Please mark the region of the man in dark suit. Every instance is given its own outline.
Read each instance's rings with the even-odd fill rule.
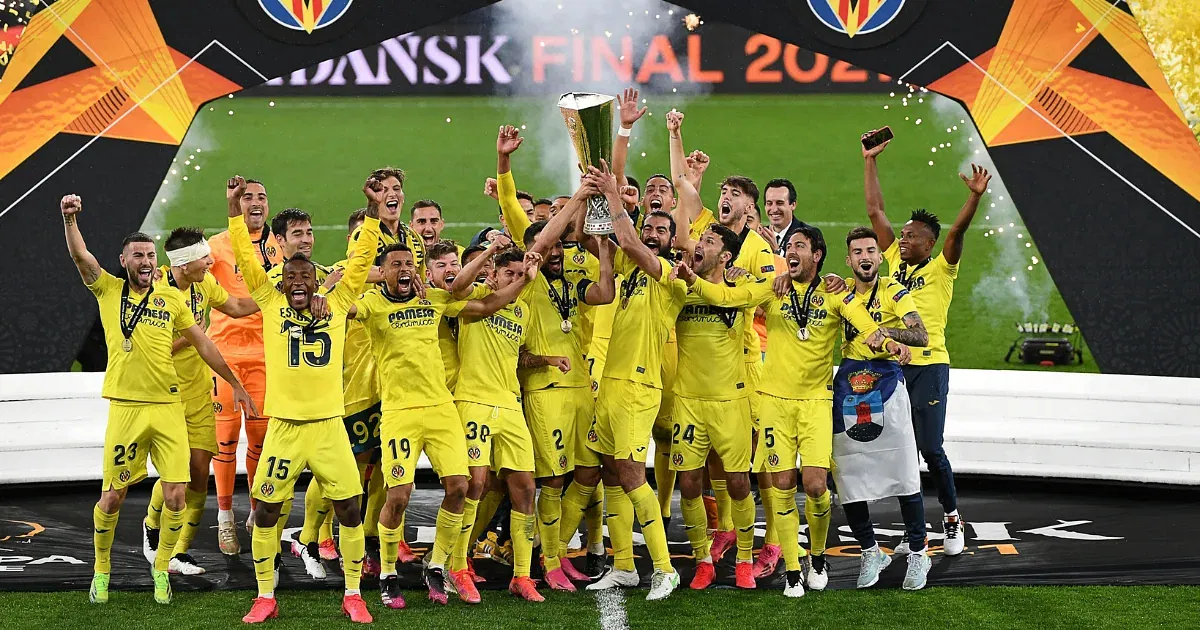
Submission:
[[[769,181],[764,190],[765,206],[768,223],[762,226],[760,233],[774,248],[776,254],[782,256],[787,243],[791,236],[805,224],[794,217],[797,199],[795,187],[789,180],[782,178],[777,178]]]

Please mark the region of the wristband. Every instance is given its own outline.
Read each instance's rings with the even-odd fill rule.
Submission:
[[[631,135],[632,128],[619,127],[617,134],[623,137],[630,137]]]

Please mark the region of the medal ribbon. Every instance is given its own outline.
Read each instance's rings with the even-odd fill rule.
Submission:
[[[860,332],[847,319],[845,325],[845,342],[847,343],[854,339]],[[879,285],[878,278],[865,305],[866,309],[870,312],[871,304],[875,301]]]
[[[819,278],[814,278],[810,283],[805,293],[803,300],[804,305],[802,310],[798,301],[798,295],[794,286],[789,294],[790,303],[792,308],[793,316],[797,322],[799,331],[806,329],[810,314],[811,304],[811,298],[818,285]]]
[[[198,324],[201,316],[201,312],[197,309],[198,297],[194,282],[189,287],[190,297],[190,301],[189,305],[193,314],[193,318]],[[178,289],[178,284],[175,279],[173,274],[168,269],[167,276],[169,285]]]
[[[622,299],[622,308],[626,308],[631,297],[637,285],[638,274],[642,271],[639,266],[633,270],[627,279],[622,282],[622,287],[621,291]]]
[[[145,295],[142,299],[140,303],[133,307],[132,311],[129,310],[129,279],[123,284],[122,293],[120,320],[121,331],[125,340],[129,341],[135,328],[145,311],[148,305],[150,297],[153,291],[153,286],[149,287]]]
[[[264,271],[270,271],[274,266],[270,261],[267,250],[267,242],[271,232],[269,224],[264,224],[259,240],[255,241],[259,248]]]
[[[560,316],[563,321],[568,321],[570,316],[570,303],[569,294],[571,286],[564,276],[562,280],[563,284],[563,292],[561,298],[555,287],[553,281],[547,278],[549,289],[549,296]]]
[[[906,273],[908,267],[907,263],[900,263],[898,277],[896,278],[905,288],[911,290],[912,288],[911,284],[914,282],[916,274],[932,260],[928,258],[914,267],[910,273]]]

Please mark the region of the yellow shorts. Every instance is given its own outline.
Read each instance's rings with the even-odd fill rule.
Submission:
[[[436,473],[441,477],[468,475],[467,448],[458,412],[453,404],[448,402],[433,406],[383,411],[380,426],[380,437],[382,448],[382,469],[387,486],[392,487],[413,483],[420,453],[424,451]]]
[[[270,417],[258,467],[251,488],[251,496],[258,500],[270,503],[281,503],[292,497],[296,480],[305,468],[310,469],[325,498],[335,501],[349,499],[362,494],[362,483],[341,416],[326,419],[307,421],[293,421]]]
[[[188,435],[182,403],[146,403],[110,401],[105,437],[103,472],[103,490],[119,490],[137,483],[147,476],[147,455],[151,458],[162,481],[170,483],[186,483],[190,480]]]
[[[203,395],[197,396],[182,402],[185,416],[189,448],[206,451],[214,455],[218,453],[218,445],[216,435],[216,419],[211,395],[206,391]]]
[[[752,421],[757,429],[759,418],[759,405],[760,395],[757,390],[761,379],[761,371],[763,364],[759,354],[753,355],[755,361],[748,360],[744,363],[745,369],[745,382],[747,390],[749,391],[748,398],[750,406]]]
[[[468,401],[457,401],[457,408],[466,439],[468,467],[488,467],[497,472],[504,470],[527,472],[534,472],[535,466],[532,438],[522,412]]]
[[[797,400],[780,398],[762,393],[759,402],[761,414],[757,448],[754,457],[753,472],[777,472],[794,469],[799,466],[829,469],[832,452],[832,401],[824,399]]]
[[[711,450],[716,452],[727,472],[749,472],[751,462],[751,446],[753,430],[748,400],[744,398],[732,400],[707,400],[677,397],[671,442],[671,471],[689,471],[703,468]]]
[[[551,387],[525,393],[523,407],[533,445],[536,478],[563,476],[576,467],[580,431],[584,437],[591,426],[595,410],[595,401],[589,389],[580,387],[566,388]],[[587,456],[585,466],[599,466],[598,456],[584,446]]]
[[[662,391],[651,386],[621,379],[603,378],[600,388],[602,394],[597,402],[597,413],[595,429],[588,434],[588,446],[591,450],[622,460],[631,458],[644,463],[647,457],[647,449],[658,411]]]
[[[593,335],[590,346],[585,356],[588,363],[593,397],[598,396],[599,388],[606,362],[607,352],[610,339],[605,337],[600,337]]]

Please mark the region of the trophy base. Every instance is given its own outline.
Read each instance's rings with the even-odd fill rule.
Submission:
[[[606,236],[615,233],[612,221],[599,222],[585,222],[584,233],[590,235]]]

